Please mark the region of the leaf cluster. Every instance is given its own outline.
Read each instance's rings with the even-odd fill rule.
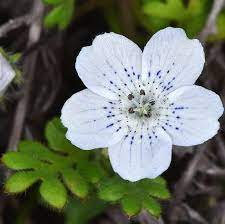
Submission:
[[[190,37],[196,36],[201,30],[205,23],[208,14],[212,4],[212,1],[208,0],[202,0],[198,1],[194,0],[188,0],[185,5],[183,0],[168,0],[164,1],[158,0],[154,0],[152,1],[144,1],[143,6],[143,11],[147,16],[148,20],[146,23],[149,28],[153,29],[153,32],[169,25],[174,24],[179,27],[183,27]]]
[[[66,131],[59,119],[55,118],[47,124],[45,135],[48,143],[47,146],[34,141],[24,141],[19,144],[18,151],[5,153],[2,158],[2,162],[9,168],[16,171],[8,179],[5,184],[5,191],[12,194],[24,192],[32,185],[38,181],[39,191],[42,198],[51,206],[58,209],[63,209],[68,200],[68,189],[74,197],[72,206],[68,206],[68,209],[75,207],[81,212],[77,216],[81,215],[86,210],[94,209],[97,213],[95,201],[99,201],[99,207],[98,212],[102,211],[108,203],[116,203],[120,204],[126,213],[130,216],[137,214],[141,209],[145,209],[155,216],[159,216],[161,212],[161,208],[159,203],[155,198],[164,199],[168,199],[170,195],[164,179],[160,177],[153,180],[144,180],[134,183],[126,181],[122,179],[113,173],[108,161],[103,155],[99,156],[98,150],[90,151],[81,150],[72,145],[65,137]],[[66,214],[72,214],[69,210]],[[81,202],[85,197],[85,201]]]
[[[142,0],[142,9],[145,15],[146,15],[146,19],[143,23],[148,30],[155,32],[162,28],[166,27],[170,25],[184,28],[187,33],[189,37],[194,37],[198,35],[198,34],[203,28],[205,24],[212,6],[213,1],[209,0],[190,0],[186,1],[180,0],[168,0],[164,1],[160,0]],[[222,12],[217,19],[217,25],[218,33],[209,39],[213,40],[218,39],[223,39],[225,36],[225,28],[224,30],[225,19],[224,12]]]
[[[111,202],[115,202],[120,203],[124,211],[130,216],[137,214],[143,209],[145,209],[153,215],[157,217],[161,215],[161,209],[160,205],[156,199],[156,198],[163,199],[167,199],[171,196],[167,188],[166,183],[164,179],[160,177],[153,179],[145,179],[138,182],[133,183],[128,181],[122,181],[118,176],[114,176],[116,177],[105,179],[100,182],[99,190],[98,194],[101,199]]]
[[[38,181],[41,182],[39,190],[42,198],[52,206],[59,209],[63,208],[67,201],[67,192],[66,187],[75,195],[83,199],[88,193],[90,189],[90,185],[97,182],[102,176],[104,171],[100,167],[95,161],[89,161],[90,153],[78,150],[65,139],[65,131],[58,119],[55,119],[47,125],[46,132],[46,137],[48,140],[48,148],[38,142],[30,141],[24,141],[20,143],[17,152],[9,152],[2,157],[2,162],[11,169],[18,171],[7,180],[5,187],[6,192],[11,193],[19,193],[24,191],[33,184]]]

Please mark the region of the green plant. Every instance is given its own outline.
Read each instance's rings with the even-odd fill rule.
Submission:
[[[53,7],[51,11],[49,12],[45,18],[45,19],[44,23],[47,28],[51,28],[52,27],[57,26],[61,29],[63,29],[67,27],[70,23],[73,17],[75,6],[75,0],[43,0],[44,3],[47,4],[51,5]]]
[[[153,30],[153,32],[157,31],[163,27],[173,24],[176,26],[184,28],[190,37],[194,37],[200,32],[204,25],[212,4],[212,1],[208,0],[199,0],[201,1],[191,0],[187,1],[187,4],[185,5],[183,0],[166,0],[166,2],[162,2],[161,0],[155,0],[151,1],[144,1],[142,8],[148,19],[147,26]]]
[[[9,177],[5,184],[5,191],[12,194],[24,192],[34,183],[39,182],[39,190],[40,194],[45,201],[54,208],[61,209],[65,206],[68,200],[68,195],[67,188],[75,197],[67,208],[71,210],[71,206],[79,207],[78,212],[75,216],[80,217],[84,211],[96,205],[93,201],[98,201],[101,205],[98,210],[100,212],[109,203],[119,203],[129,216],[137,214],[142,209],[146,209],[155,216],[159,216],[161,211],[160,205],[155,198],[164,199],[168,199],[170,195],[164,179],[160,177],[153,180],[147,179],[137,182],[130,182],[122,179],[113,173],[108,161],[103,155],[99,157],[99,152],[81,150],[72,145],[65,137],[66,130],[61,124],[60,120],[56,118],[47,124],[45,135],[48,142],[47,146],[34,141],[24,141],[19,144],[18,151],[5,153],[2,158],[2,161],[8,168],[17,171]],[[77,199],[85,198],[84,203]],[[68,215],[72,213],[66,210]],[[84,223],[89,219],[84,219]]]
[[[94,195],[91,196],[93,197],[88,197],[85,201],[81,201],[75,198],[72,198],[69,202],[67,208],[65,212],[65,223],[68,224],[84,224],[88,223],[88,221],[99,214],[104,211],[108,204],[105,201],[101,200]]]
[[[143,209],[147,210],[153,215],[157,217],[161,214],[161,208],[159,203],[157,202],[156,198],[167,199],[171,196],[166,186],[166,182],[163,178],[159,177],[155,179],[145,179],[134,183],[127,181],[123,181],[118,177],[116,176],[112,178],[103,179],[100,183],[99,191],[98,194],[101,199],[111,202],[119,202],[122,206],[123,210],[130,216],[134,215],[138,213]]]
[[[103,171],[95,161],[89,161],[90,152],[85,152],[81,150],[78,150],[67,141],[64,136],[64,131],[58,119],[55,119],[47,125],[46,132],[46,136],[48,140],[48,148],[38,142],[28,141],[21,142],[17,152],[9,152],[2,157],[2,162],[11,169],[19,171],[12,175],[5,184],[5,191],[11,193],[17,193],[25,191],[29,187],[37,181],[42,181],[39,190],[44,200],[54,207],[60,209],[64,207],[67,201],[67,192],[65,186],[75,195],[83,199],[88,193],[91,183],[96,183],[101,178]]]

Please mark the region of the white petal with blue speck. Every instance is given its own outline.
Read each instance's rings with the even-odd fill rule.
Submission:
[[[88,88],[73,95],[63,106],[61,119],[64,126],[68,128],[67,137],[73,144],[85,150],[107,147],[109,151],[109,156],[113,169],[123,178],[130,181],[137,181],[144,178],[155,178],[164,172],[169,166],[171,161],[172,145],[189,146],[203,143],[214,136],[219,129],[219,118],[223,112],[223,107],[220,97],[211,91],[194,84],[201,73],[205,62],[203,47],[197,39],[188,39],[183,29],[169,27],[156,33],[149,41],[143,51],[134,43],[125,37],[114,33],[107,33],[97,36],[91,45],[82,49],[76,60],[76,69],[80,78]]]

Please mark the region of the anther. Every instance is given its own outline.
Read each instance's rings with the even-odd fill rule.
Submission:
[[[131,94],[129,94],[128,97],[129,100],[131,100],[135,97]]]
[[[128,111],[130,113],[134,113],[134,109],[133,108],[129,108]]]
[[[140,91],[140,95],[145,95],[145,92],[142,88]]]
[[[150,103],[151,105],[155,105],[155,101],[151,101]]]

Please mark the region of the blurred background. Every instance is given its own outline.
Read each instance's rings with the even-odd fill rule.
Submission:
[[[167,26],[182,27],[190,38],[199,38],[205,48],[206,58],[205,68],[197,83],[216,92],[225,104],[225,50],[224,46],[225,34],[225,1],[220,0],[65,0],[0,0],[0,46],[11,55],[17,53],[22,54],[16,65],[22,78],[18,78],[17,83],[11,86],[6,93],[0,115],[0,139],[1,155],[9,149],[15,149],[20,139],[34,139],[45,143],[44,128],[47,121],[54,117],[59,115],[64,102],[73,94],[85,88],[75,71],[74,62],[81,48],[91,44],[96,35],[111,31],[125,35],[135,42],[143,49],[146,43],[155,32]],[[102,224],[124,224],[128,223],[147,224],[225,224],[225,135],[224,130],[225,120],[222,116],[220,133],[211,140],[200,146],[184,148],[174,146],[173,161],[169,169],[164,175],[168,183],[172,196],[169,201],[163,202],[162,217],[157,220],[144,211],[135,217],[128,218],[119,206],[115,205],[109,206],[99,209],[95,202],[87,208],[80,208],[75,200],[61,212],[47,206],[41,202],[35,186],[24,194],[13,196],[4,193],[4,182],[9,171],[1,164],[0,173],[1,190],[0,197],[0,224],[39,224],[52,223],[81,224],[85,223]]]

